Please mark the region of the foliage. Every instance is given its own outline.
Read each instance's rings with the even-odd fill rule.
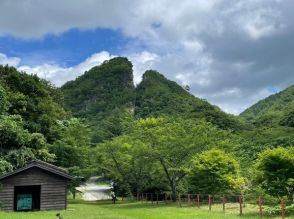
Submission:
[[[118,57],[105,62],[102,65],[94,67],[83,75],[79,77],[74,81],[67,82],[62,88],[65,95],[65,103],[67,108],[73,111],[74,115],[77,115],[86,117],[95,116],[99,113],[103,113],[123,105],[129,105],[133,98],[133,91],[134,87],[132,79],[133,78],[132,71],[132,64],[125,58]]]
[[[124,134],[129,131],[132,127],[134,122],[134,118],[132,114],[129,111],[117,108],[116,107],[113,111],[106,116],[98,123],[96,124],[100,124],[95,126],[95,125],[91,127],[93,131],[94,135],[93,133],[92,141],[96,143],[102,142],[105,140],[111,139],[115,137],[117,137]],[[94,121],[97,122],[97,120]]]
[[[248,167],[255,163],[259,153],[267,149],[272,149],[280,146],[285,147],[289,147],[294,145],[293,129],[289,127],[283,127],[265,127],[255,128],[249,131],[243,131],[240,136],[242,142],[239,146],[235,148],[235,152],[236,156],[238,156],[242,166],[246,167],[246,171],[244,171],[246,174],[250,172],[254,174],[252,171],[248,171]]]
[[[100,168],[107,178],[113,180],[116,186],[116,192],[119,194],[128,195],[145,191],[152,191],[154,192],[164,188],[166,182],[163,180],[162,173],[159,169],[159,166],[154,163],[155,161],[150,154],[148,147],[141,141],[128,136],[123,136],[112,139],[114,140],[97,145],[97,151],[100,156],[99,163]]]
[[[258,154],[267,149],[272,149],[278,147],[288,147],[294,145],[294,131],[293,120],[294,98],[294,86],[290,86],[290,87],[276,94],[272,95],[265,99],[260,101],[243,112],[240,116],[253,124],[254,128],[242,132],[242,137],[246,140],[247,144],[244,144],[243,147],[238,148],[241,159],[246,160],[245,165],[255,162],[258,156]]]
[[[215,194],[235,192],[240,193],[244,193],[245,188],[246,188],[245,184],[246,182],[244,178],[240,176],[240,169],[239,165],[237,161],[232,155],[228,154],[223,151],[219,149],[214,148],[210,150],[203,152],[192,159],[192,167],[189,174],[190,176],[190,183],[191,191],[204,194]]]
[[[242,137],[246,140],[243,145],[238,150],[238,154],[243,161],[245,161],[245,166],[256,161],[258,154],[267,149],[272,149],[280,146],[283,147],[288,147],[294,145],[294,136],[293,134],[294,128],[292,125],[292,118],[294,106],[294,86],[292,86],[277,94],[271,96],[265,99],[260,101],[240,114],[240,116],[253,124],[254,128],[246,130],[241,133]]]
[[[266,206],[264,207],[264,211],[265,211],[267,215],[277,215],[281,214],[281,206],[279,205],[275,206]],[[287,206],[286,205],[285,209],[287,213],[287,215],[291,214],[291,216],[294,212],[294,204],[291,205]]]
[[[89,121],[93,130],[95,130],[93,138],[93,143],[98,143],[116,136],[119,136],[121,133],[118,122],[120,116],[126,112],[132,113],[133,109],[134,91],[132,65],[126,58],[117,57],[105,62],[101,65],[93,68],[88,71],[83,75],[79,77],[74,81],[67,82],[62,88],[62,90],[65,96],[65,106],[67,109],[72,111],[74,116],[85,118]]]
[[[3,172],[22,166],[31,159],[40,159],[67,168],[72,175],[82,176],[70,184],[70,190],[74,193],[74,188],[92,174],[102,174],[109,179],[114,181],[118,193],[123,194],[141,192],[171,190],[174,198],[177,191],[199,190],[217,193],[221,190],[244,192],[244,175],[251,181],[255,178],[253,168],[258,157],[256,166],[258,173],[257,184],[249,183],[251,191],[258,191],[258,183],[268,194],[281,196],[288,195],[293,187],[293,177],[290,173],[291,165],[284,164],[289,161],[293,149],[282,149],[266,150],[281,146],[286,148],[294,145],[293,125],[294,93],[293,86],[254,105],[238,117],[224,113],[217,107],[210,104],[205,100],[195,97],[176,83],[167,79],[158,72],[151,70],[145,72],[141,83],[135,88],[133,81],[132,64],[125,58],[118,57],[105,62],[101,65],[93,68],[75,80],[67,83],[60,89],[55,88],[49,82],[7,66],[0,66],[0,162],[3,162]],[[280,171],[274,172],[266,169],[267,165]],[[203,186],[204,182],[213,186],[209,188]],[[195,181],[198,175],[201,182]],[[278,184],[283,186],[278,190]],[[204,174],[208,172],[210,177]]]
[[[107,152],[108,156],[103,156],[103,163],[107,163],[104,167],[111,167],[108,171],[112,172],[117,178],[121,178],[124,183],[136,181],[138,184],[142,180],[130,175],[140,172],[147,183],[149,179],[155,180],[156,179],[148,174],[155,172],[159,175],[164,178],[165,184],[161,181],[154,182],[164,188],[167,184],[172,191],[173,199],[175,200],[178,186],[186,175],[191,163],[191,158],[196,154],[213,146],[217,146],[229,150],[234,146],[233,140],[230,141],[226,138],[230,135],[234,139],[231,134],[223,130],[215,128],[214,126],[204,121],[199,121],[196,123],[192,120],[186,120],[178,118],[147,118],[138,120],[134,125],[133,130],[125,137],[117,138],[98,146],[98,148],[104,148],[104,153]],[[136,189],[144,187],[141,185],[136,185]],[[131,191],[134,187],[130,183]],[[135,166],[130,166],[132,164]]]
[[[59,90],[55,88],[48,82],[39,78],[35,75],[29,75],[23,72],[18,72],[14,67],[2,66],[0,64],[0,85],[2,85],[6,91],[7,95],[7,99],[9,103],[8,108],[8,113],[12,115],[18,114],[22,117],[24,124],[24,128],[31,132],[42,133],[50,141],[50,130],[55,124],[56,120],[64,118],[66,114],[61,105],[62,103],[62,95]]]
[[[136,89],[136,94],[135,113],[137,117],[142,118],[164,116],[169,116],[180,117],[188,119],[203,119],[216,125],[220,128],[228,130],[230,129],[238,132],[246,127],[246,125],[242,123],[242,121],[231,115],[225,113],[215,106],[211,105],[205,100],[195,97],[176,83],[167,79],[158,72],[150,70],[144,73],[142,82],[138,86]]]
[[[261,153],[256,164],[257,176],[256,180],[265,191],[274,196],[279,197],[287,196],[288,200],[292,203],[293,202],[294,186],[294,158],[293,156],[294,148],[284,149],[286,148],[276,148],[274,149],[268,149]]]
[[[253,123],[258,127],[263,126],[272,127],[276,127],[280,125],[284,126],[293,127],[293,120],[294,98],[294,86],[290,86],[290,87],[276,94],[272,95],[265,99],[260,101],[246,110],[239,115],[242,117]]]
[[[14,168],[21,167],[27,162],[34,159],[40,159],[46,161],[53,161],[55,155],[48,153],[48,145],[45,138],[42,134],[38,133],[30,133],[24,129],[23,124],[22,118],[19,116],[0,116],[0,148],[6,159],[8,161],[12,164]]]
[[[58,133],[58,139],[51,145],[50,150],[56,157],[53,163],[58,166],[64,167],[68,169],[69,173],[77,177],[69,183],[69,188],[75,198],[75,187],[79,186],[83,181],[89,177],[93,171],[92,165],[93,162],[90,145],[91,131],[87,124],[76,118],[73,118],[69,120],[59,121],[55,131]]]
[[[0,160],[0,174],[4,174],[8,172],[12,171],[13,167],[10,163],[5,160],[1,159]],[[1,187],[0,189],[1,191]]]
[[[3,164],[2,172],[24,166],[30,160],[38,159],[68,168],[72,168],[76,167],[89,172],[90,167],[89,162],[91,162],[89,158],[90,136],[90,131],[88,127],[76,119],[70,118],[68,113],[62,107],[63,98],[60,90],[54,87],[48,82],[39,78],[35,75],[30,75],[23,72],[18,72],[15,68],[6,66],[0,66],[0,159]]]
[[[0,84],[0,115],[7,111],[8,107],[8,103],[7,96],[6,92],[2,86]]]
[[[65,167],[67,168],[77,166],[81,168],[86,168],[90,162],[88,158],[90,151],[90,141],[91,131],[88,126],[76,118],[73,118],[69,120],[59,121],[58,126],[59,124],[59,139],[55,141],[51,147],[51,150],[56,156],[55,164],[59,166]]]
[[[65,105],[67,109],[72,111],[74,116],[88,119],[94,132],[92,142],[97,143],[113,138],[122,134],[121,127],[121,115],[128,111],[130,117],[134,113],[136,118],[143,118],[163,116],[171,116],[197,120],[203,119],[214,124],[223,129],[232,130],[236,132],[248,128],[247,125],[236,117],[225,113],[215,106],[211,105],[206,101],[195,97],[188,92],[176,83],[168,80],[162,75],[155,71],[145,71],[142,82],[135,88],[133,82],[132,64],[125,58],[115,58],[106,62],[99,66],[93,68],[75,80],[67,83],[62,87],[65,97]]]
[[[22,147],[18,149],[10,150],[5,156],[6,160],[8,160],[13,166],[15,168],[23,167],[24,165],[30,161],[37,159],[49,162],[53,162],[55,155],[50,153],[49,153],[47,148],[40,149],[38,150],[31,148],[26,147]]]
[[[19,148],[23,146],[26,146],[29,140],[30,135],[28,131],[24,129],[23,124],[22,118],[19,116],[0,116],[0,149],[3,150]]]

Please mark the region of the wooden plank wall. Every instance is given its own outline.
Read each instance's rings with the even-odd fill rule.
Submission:
[[[41,186],[40,203],[40,210],[57,210],[66,208],[66,195],[67,180],[64,178],[45,171],[38,168],[34,167],[32,168],[17,174],[9,177],[0,181],[0,205],[2,210],[9,211],[14,211],[14,186],[20,186],[39,185]]]

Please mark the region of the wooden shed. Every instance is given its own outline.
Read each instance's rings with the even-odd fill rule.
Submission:
[[[66,209],[67,205],[67,183],[73,178],[60,168],[42,161],[35,160],[23,167],[0,177],[0,206],[3,211],[27,211],[50,210],[55,210]]]

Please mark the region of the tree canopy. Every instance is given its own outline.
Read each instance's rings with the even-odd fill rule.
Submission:
[[[293,155],[294,149],[293,147],[287,149],[283,148],[268,149],[264,151],[259,155],[258,160],[256,164],[257,175],[256,182],[267,192],[273,196],[280,197],[287,196],[289,201],[292,203],[293,202],[294,186],[294,159]]]
[[[241,177],[240,168],[239,163],[233,155],[226,153],[222,150],[214,148],[210,150],[205,151],[200,154],[193,157],[192,162],[193,163],[189,173],[190,189],[192,191],[195,193],[208,194],[233,193],[239,194],[244,192],[246,188],[246,182],[245,178]]]

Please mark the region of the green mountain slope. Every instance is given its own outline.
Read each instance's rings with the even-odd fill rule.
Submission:
[[[91,117],[99,117],[104,116],[114,109],[120,107],[131,107],[134,96],[134,88],[133,81],[132,64],[125,58],[115,58],[91,69],[84,74],[73,81],[68,82],[61,88],[64,94],[66,108],[72,111],[75,116],[90,118]]]
[[[245,154],[252,159],[256,158],[258,153],[265,149],[272,148],[280,146],[284,147],[293,146],[294,144],[294,86],[292,86],[276,94],[270,96],[260,101],[240,114],[240,117],[244,119],[253,124],[255,128],[249,131],[242,132],[242,135],[251,143],[245,148],[243,148]]]
[[[189,93],[175,82],[168,80],[161,74],[155,71],[146,71],[141,82],[136,89],[136,104],[135,112],[136,116],[141,117],[160,116],[164,115],[169,116],[181,116],[186,118],[205,119],[223,129],[231,129],[237,131],[243,128],[244,124],[235,117],[235,116],[227,114],[222,111],[217,107],[212,105],[206,101],[198,98]]]
[[[131,115],[130,114],[133,110],[133,104],[135,92],[133,77],[132,64],[125,58],[118,57],[105,62],[99,66],[94,67],[75,80],[66,83],[61,89],[63,91],[65,98],[65,108],[73,113],[74,116],[87,119],[93,130],[94,135],[92,141],[95,143],[120,135],[122,132],[123,120]]]
[[[61,88],[65,97],[65,105],[66,109],[72,111],[73,115],[82,118],[86,118],[90,123],[94,131],[93,142],[97,143],[111,138],[120,135],[123,131],[127,123],[134,118],[141,118],[155,116],[181,116],[186,118],[205,119],[224,129],[231,129],[237,131],[241,129],[243,125],[238,118],[223,112],[218,108],[210,104],[206,101],[195,97],[185,90],[175,82],[170,81],[156,71],[148,71],[144,74],[142,82],[135,89],[133,79],[132,64],[125,58],[118,57],[105,62],[101,65],[93,68],[75,80],[67,83]]]
[[[265,99],[260,101],[240,114],[240,116],[258,126],[267,126],[272,127],[281,126],[294,127],[294,86],[292,86],[279,93],[272,95]]]

